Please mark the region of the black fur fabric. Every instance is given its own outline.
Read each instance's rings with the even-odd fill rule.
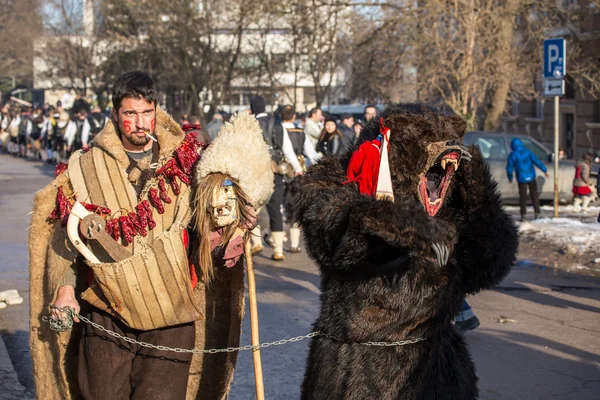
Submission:
[[[471,146],[472,161],[460,163],[443,206],[435,217],[431,217],[420,202],[418,192],[419,174],[427,169],[427,143],[463,138],[466,124],[460,118],[442,115],[436,109],[420,104],[398,104],[388,108],[382,115],[391,131],[390,167],[395,198],[394,202],[382,201],[360,194],[355,184],[345,184],[349,153],[343,159],[327,158],[308,170],[294,196],[294,215],[303,227],[307,252],[319,265],[321,273],[321,311],[314,328],[337,338],[317,337],[312,340],[302,392],[302,400],[366,399],[393,399],[462,400],[478,398],[477,381],[474,366],[464,340],[455,331],[451,322],[465,295],[495,286],[506,276],[515,260],[518,244],[516,226],[502,208],[500,197],[480,152]],[[445,244],[452,252],[445,267],[438,266],[431,246],[435,243]],[[393,347],[363,346],[363,341],[391,342],[420,337],[428,338],[419,343]],[[379,121],[370,121],[360,139],[373,140],[379,134]]]

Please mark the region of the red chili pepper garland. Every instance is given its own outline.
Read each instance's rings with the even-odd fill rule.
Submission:
[[[67,170],[68,167],[67,164],[63,163],[64,162],[59,162],[56,166],[54,173],[55,178]]]
[[[138,221],[141,229],[145,230],[148,225],[148,222],[146,210],[141,202],[136,207],[136,212],[138,217]]]
[[[63,188],[61,185],[58,189],[56,203],[56,207],[48,218],[53,219],[57,219],[61,220],[62,226],[66,226],[72,205],[69,201],[68,197],[64,195]]]
[[[120,230],[119,223],[118,219],[114,218],[116,219],[109,219],[107,222],[106,227],[106,231],[112,236],[115,241],[119,241],[120,237]]]
[[[156,223],[153,218],[152,211],[150,204],[147,199],[141,202],[143,203],[141,203],[145,210],[149,229],[153,229],[156,227]]]
[[[147,236],[147,232],[145,228],[141,224],[139,216],[134,212],[130,212],[128,215],[129,219],[137,232],[139,234],[144,237],[146,237]]]
[[[121,228],[121,229],[123,236],[127,242],[128,243],[132,243],[133,241],[133,237],[135,234],[135,232],[133,232],[133,228],[128,216],[121,216],[120,218],[119,216],[119,221]]]
[[[158,192],[156,188],[151,188],[148,193],[149,199],[152,204],[157,210],[159,214],[163,214],[165,210],[162,202],[158,194]]]
[[[161,178],[158,183],[159,189],[159,195],[161,200],[166,203],[169,204],[171,203],[171,199],[168,197],[165,183],[164,179]]]
[[[89,211],[99,214],[109,215],[111,214],[111,210],[105,207],[100,206],[92,204],[82,203],[85,208]]]
[[[172,200],[168,195],[164,178],[168,178],[174,194],[180,195],[180,187],[177,178],[189,186],[192,180],[191,175],[199,158],[198,151],[207,147],[203,144],[197,141],[197,136],[195,132],[188,132],[181,146],[175,150],[175,155],[165,163],[163,167],[155,172],[158,179],[158,190],[154,187],[148,191],[148,198],[136,205],[135,212],[131,212],[118,218],[106,218],[111,215],[111,210],[105,207],[86,203],[82,203],[87,210],[98,214],[107,219],[105,230],[112,236],[115,241],[119,241],[122,231],[124,239],[131,244],[135,235],[147,236],[147,229],[152,230],[157,226],[153,218],[151,203],[161,215],[165,212],[164,203],[170,204]],[[48,218],[61,220],[62,226],[66,225],[74,201],[65,195],[62,186],[58,188],[56,208]],[[59,162],[55,171],[55,177],[67,170],[67,165]],[[200,125],[190,125],[182,127],[185,132],[200,129]]]

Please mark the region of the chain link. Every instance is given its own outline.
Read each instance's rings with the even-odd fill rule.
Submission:
[[[135,340],[110,330],[78,314],[70,307],[61,308],[51,305],[51,309],[55,309],[66,313],[68,317],[57,320],[54,318],[42,317],[42,321],[49,322],[51,329],[60,332],[70,329],[75,317],[101,331],[111,336],[125,341],[129,343],[138,345],[147,348],[178,353],[209,354],[226,353],[230,353],[238,351],[246,351],[255,350],[292,343],[320,336],[342,343],[348,343],[322,331],[315,331],[303,336],[299,336],[287,339],[264,343],[256,345],[246,345],[238,347],[232,347],[216,349],[188,349],[168,347]],[[413,344],[426,340],[424,337],[392,342],[364,342],[356,344],[367,346],[389,347]],[[64,329],[67,325],[70,328]]]

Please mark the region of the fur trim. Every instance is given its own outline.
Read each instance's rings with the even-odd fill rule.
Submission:
[[[271,164],[271,158],[268,147],[263,138],[262,129],[254,116],[246,113],[240,113],[231,118],[231,122],[224,125],[215,139],[204,152],[196,170],[197,179],[199,180],[211,173],[225,173],[237,180],[256,208],[260,207],[268,201],[273,191],[273,174]]]

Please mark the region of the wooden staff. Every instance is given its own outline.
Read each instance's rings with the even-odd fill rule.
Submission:
[[[252,346],[256,346],[260,344],[259,336],[258,313],[257,306],[255,278],[250,239],[245,241],[245,254],[247,266],[250,316],[251,330],[251,340]],[[260,350],[257,348],[252,350],[253,355],[256,389],[256,400],[264,400],[264,387],[260,352]]]

